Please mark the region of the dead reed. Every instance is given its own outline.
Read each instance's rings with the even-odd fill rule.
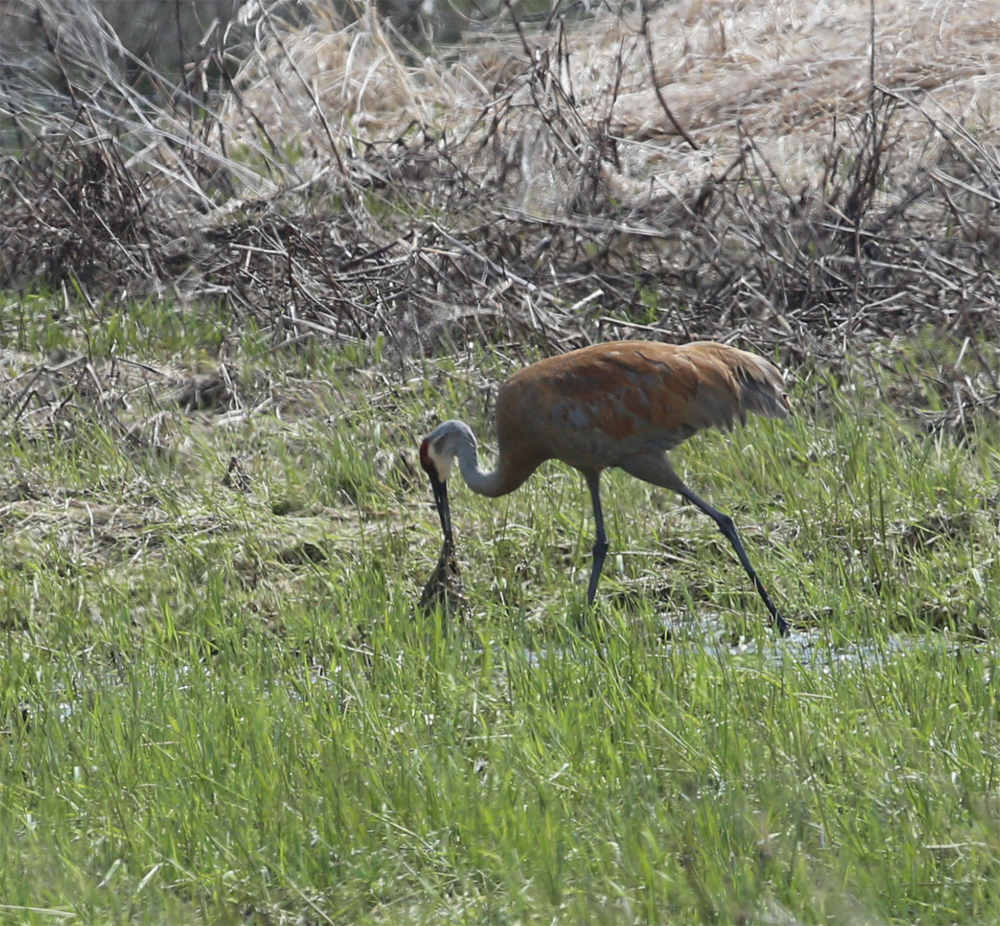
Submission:
[[[946,18],[933,3],[878,0],[874,22],[864,2],[763,4],[690,1],[652,12],[530,30],[522,26],[460,49],[451,63],[418,54],[370,11],[351,25],[335,22],[317,5],[306,25],[290,25],[260,11],[253,51],[236,70],[222,35],[202,48],[179,85],[146,69],[143,95],[122,74],[142,69],[95,13],[84,24],[39,12],[49,38],[45,68],[8,66],[0,111],[5,145],[0,165],[0,286],[9,291],[70,286],[92,302],[166,296],[191,306],[220,301],[272,332],[276,349],[316,337],[348,342],[383,335],[398,352],[430,352],[472,340],[534,342],[556,350],[604,337],[715,338],[783,348],[788,362],[839,355],[849,343],[934,326],[960,335],[997,334],[1000,160],[997,155],[998,16],[986,0],[949,4]]]

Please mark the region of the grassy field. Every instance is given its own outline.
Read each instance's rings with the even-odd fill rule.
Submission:
[[[787,424],[757,420],[733,435],[701,434],[674,456],[694,489],[737,518],[755,566],[795,629],[789,640],[776,639],[760,601],[713,523],[675,498],[615,472],[605,483],[611,554],[594,613],[582,607],[593,531],[584,484],[575,471],[550,463],[513,497],[487,501],[455,485],[452,501],[469,610],[453,620],[415,615],[414,605],[438,555],[439,535],[427,484],[414,464],[417,441],[442,417],[466,416],[493,451],[486,422],[493,385],[523,360],[495,351],[400,365],[374,351],[306,349],[277,356],[252,331],[226,346],[232,401],[212,407],[226,318],[192,319],[160,309],[46,323],[4,307],[4,437],[0,470],[0,646],[0,922],[947,923],[1000,920],[1000,743],[996,617],[1000,603],[996,426],[938,422],[930,353],[950,350],[934,340],[891,350],[851,372],[803,371],[793,388],[796,416]]]

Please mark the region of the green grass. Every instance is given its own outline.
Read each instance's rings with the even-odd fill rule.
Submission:
[[[958,923],[1000,920],[1000,742],[996,621],[1000,585],[996,507],[1000,444],[993,424],[956,436],[921,432],[902,403],[880,401],[927,352],[919,343],[892,357],[879,383],[803,374],[790,422],[756,421],[732,435],[700,434],[674,456],[694,488],[737,519],[756,567],[797,630],[790,641],[776,640],[765,611],[715,526],[691,507],[616,472],[605,481],[606,514],[613,547],[594,614],[582,608],[593,527],[581,478],[551,463],[512,497],[487,501],[455,484],[451,496],[470,612],[458,619],[414,618],[414,604],[438,554],[438,527],[413,448],[438,419],[462,414],[484,435],[484,384],[509,372],[504,360],[485,355],[403,367],[356,352],[276,356],[250,335],[234,356],[245,420],[177,409],[151,389],[134,389],[120,408],[78,391],[54,417],[38,402],[4,421],[0,514],[0,922],[332,922],[605,923],[648,922]],[[185,327],[147,306],[90,330],[91,361],[102,378],[111,354],[175,370],[204,371],[228,330],[224,317]],[[6,377],[43,361],[51,346],[22,320],[19,335],[6,328]],[[124,440],[121,426],[158,416],[158,442]],[[81,316],[61,333],[61,350],[89,349]],[[234,455],[249,491],[222,485]],[[930,384],[918,398],[933,409]]]

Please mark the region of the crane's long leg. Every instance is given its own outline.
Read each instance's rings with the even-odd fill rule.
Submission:
[[[675,491],[713,519],[724,536],[729,540],[746,572],[754,584],[782,636],[788,636],[790,626],[775,607],[750,561],[731,517],[719,511],[696,495],[676,475],[665,453],[659,453],[634,457],[622,464],[621,468],[640,479]]]
[[[593,559],[591,575],[588,588],[588,605],[592,605],[595,599],[598,583],[609,546],[605,530],[599,488],[600,470],[584,470],[583,474],[586,480],[591,496],[596,528],[596,539],[592,551]]]
[[[748,557],[731,517],[722,513],[701,499],[686,486],[679,490],[679,494],[695,505],[714,520],[722,533],[729,540],[748,575],[751,579],[776,624],[780,635],[785,636],[789,635],[789,626],[787,622],[776,609]]]

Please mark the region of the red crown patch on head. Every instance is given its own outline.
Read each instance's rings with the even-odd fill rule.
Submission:
[[[428,453],[428,441],[424,440],[421,444],[419,452],[421,466],[424,470],[429,472],[433,470],[436,472],[436,468]]]

